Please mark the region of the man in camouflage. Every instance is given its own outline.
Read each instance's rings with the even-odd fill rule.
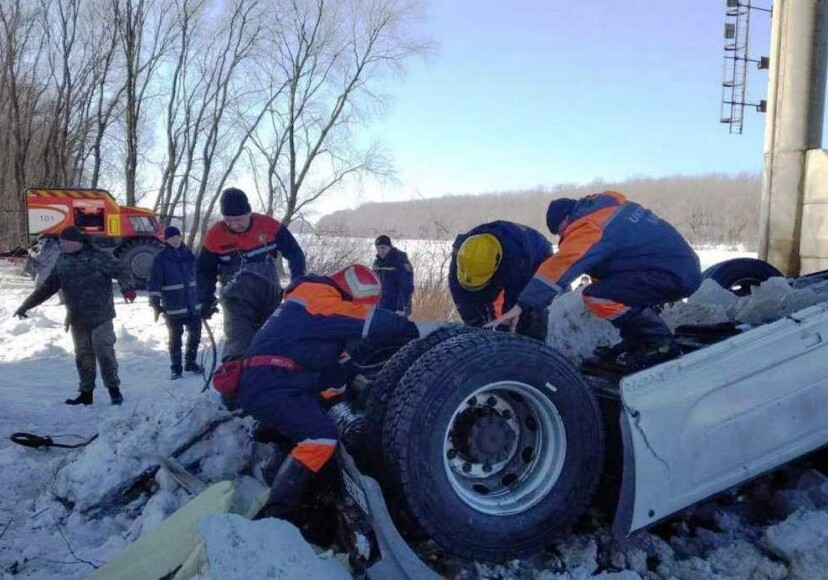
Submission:
[[[26,318],[26,311],[42,303],[59,291],[63,291],[67,313],[66,325],[71,331],[75,350],[76,364],[80,380],[80,392],[78,397],[65,400],[68,405],[92,405],[96,376],[96,360],[101,369],[103,381],[109,392],[112,404],[119,405],[123,400],[119,387],[118,367],[114,349],[115,335],[112,320],[115,316],[111,280],[116,277],[126,302],[133,302],[136,296],[129,273],[116,258],[88,243],[79,228],[71,226],[60,234],[61,253],[47,279],[30,294],[15,313],[18,318]]]

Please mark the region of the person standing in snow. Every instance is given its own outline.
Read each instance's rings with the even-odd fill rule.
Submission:
[[[256,334],[243,360],[239,392],[240,405],[267,429],[274,430],[295,444],[276,473],[263,515],[286,518],[294,516],[304,493],[320,471],[324,469],[334,455],[338,441],[336,426],[323,405],[324,400],[332,401],[341,394],[347,381],[357,372],[343,357],[347,342],[362,338],[381,340],[396,339],[414,339],[436,329],[439,323],[412,323],[402,316],[376,306],[380,299],[381,287],[379,280],[370,268],[357,264],[348,266],[328,277],[309,275],[296,280],[285,290],[285,301]]]
[[[207,320],[215,310],[216,301],[215,294],[217,278],[222,282],[221,303],[224,313],[224,332],[226,341],[222,355],[224,361],[242,356],[257,330],[262,326],[281,301],[281,291],[274,259],[280,253],[288,260],[292,280],[305,274],[305,254],[287,227],[271,217],[253,212],[244,191],[229,187],[222,192],[220,202],[222,221],[211,226],[206,235],[197,263],[197,287],[202,316]]]
[[[406,316],[410,316],[412,308],[412,298],[414,290],[414,278],[413,269],[406,253],[393,246],[389,236],[381,235],[375,239],[375,246],[377,254],[372,268],[377,275],[381,283],[382,291],[379,307]]]
[[[171,362],[171,381],[181,378],[183,371],[201,373],[203,369],[195,362],[201,335],[201,306],[197,298],[195,275],[195,257],[189,248],[183,243],[181,232],[175,226],[169,226],[164,231],[165,248],[155,256],[152,266],[148,285],[150,306],[154,309],[156,321],[160,315],[164,315],[169,334],[168,346]],[[187,330],[187,339],[183,369],[182,366],[182,338],[185,326]]]
[[[76,364],[80,380],[79,396],[65,401],[69,405],[92,405],[96,378],[96,361],[100,367],[103,381],[109,392],[112,404],[120,405],[123,399],[119,386],[118,367],[114,346],[116,339],[112,321],[115,316],[112,288],[112,278],[117,279],[125,299],[129,304],[135,300],[136,295],[130,274],[120,261],[89,243],[82,232],[76,226],[69,226],[60,235],[61,253],[47,279],[28,296],[14,314],[18,318],[27,318],[26,312],[40,304],[59,291],[63,292],[67,314],[66,323],[71,332],[75,350]]]
[[[482,224],[455,238],[449,272],[449,288],[456,307],[464,323],[478,327],[490,322],[517,303],[518,296],[542,262],[552,255],[551,243],[540,232],[527,226],[507,221],[496,221]],[[519,334],[544,341],[547,335],[548,313],[547,308],[531,309],[524,313],[516,329]]]
[[[578,199],[554,199],[549,205],[546,218],[550,232],[561,237],[558,252],[543,262],[519,296],[516,305],[490,325],[514,324],[525,309],[546,307],[575,280],[584,273],[593,279],[581,295],[586,306],[596,316],[612,323],[621,333],[622,342],[600,355],[612,357],[617,365],[630,371],[638,370],[676,357],[679,353],[669,328],[653,307],[687,297],[699,288],[702,280],[698,256],[675,228],[641,205],[629,201],[620,193],[609,191]]]

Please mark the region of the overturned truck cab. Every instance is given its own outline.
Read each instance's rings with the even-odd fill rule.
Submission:
[[[379,480],[394,520],[405,538],[428,537],[449,553],[480,561],[500,561],[536,552],[565,535],[579,516],[597,500],[615,512],[614,531],[621,538],[828,444],[828,422],[821,411],[828,403],[828,315],[828,303],[822,303],[763,326],[682,327],[678,330],[688,355],[617,379],[586,375],[556,350],[539,342],[511,334],[459,327],[444,329],[408,345],[356,381],[348,404],[356,417],[362,416],[359,441],[351,443],[359,468]]]

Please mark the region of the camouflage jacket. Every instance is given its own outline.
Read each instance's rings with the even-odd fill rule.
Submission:
[[[112,279],[117,278],[122,292],[134,288],[131,276],[118,259],[90,244],[86,244],[82,250],[74,254],[61,253],[48,277],[24,302],[21,308],[25,311],[38,305],[62,289],[66,308],[68,325],[92,328],[115,317],[112,287]]]

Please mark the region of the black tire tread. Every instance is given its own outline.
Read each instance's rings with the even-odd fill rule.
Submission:
[[[406,372],[421,356],[443,342],[457,336],[479,331],[479,328],[462,326],[451,326],[440,329],[421,339],[414,340],[397,352],[385,365],[375,379],[367,396],[365,409],[366,421],[366,439],[372,447],[372,456],[381,457],[383,447],[382,440],[384,423],[389,403],[394,396],[395,391]]]
[[[735,258],[714,265],[706,269],[702,274],[702,279],[712,279],[725,289],[729,290],[731,286],[741,278],[750,277],[754,278],[762,282],[774,277],[785,277],[780,271],[770,264],[762,260],[754,258]]]
[[[411,520],[427,536],[459,556],[475,560],[500,561],[537,552],[565,534],[571,525],[589,506],[599,483],[604,462],[604,430],[600,411],[596,397],[572,364],[559,353],[537,341],[504,333],[487,332],[460,339],[449,339],[420,358],[405,374],[389,405],[383,435],[385,458],[395,489],[394,508],[406,511],[404,521]],[[426,397],[431,384],[445,374],[445,369],[455,361],[494,348],[507,355],[509,350],[543,350],[564,383],[582,385],[583,395],[595,422],[598,451],[593,459],[595,476],[589,481],[581,481],[567,499],[568,517],[549,523],[548,532],[524,545],[513,545],[506,551],[488,546],[470,546],[476,538],[464,538],[458,543],[432,523],[433,514],[426,513],[421,507],[409,501],[409,492],[420,484],[407,467],[408,442],[413,429],[420,427],[412,421],[416,411],[416,402]]]

